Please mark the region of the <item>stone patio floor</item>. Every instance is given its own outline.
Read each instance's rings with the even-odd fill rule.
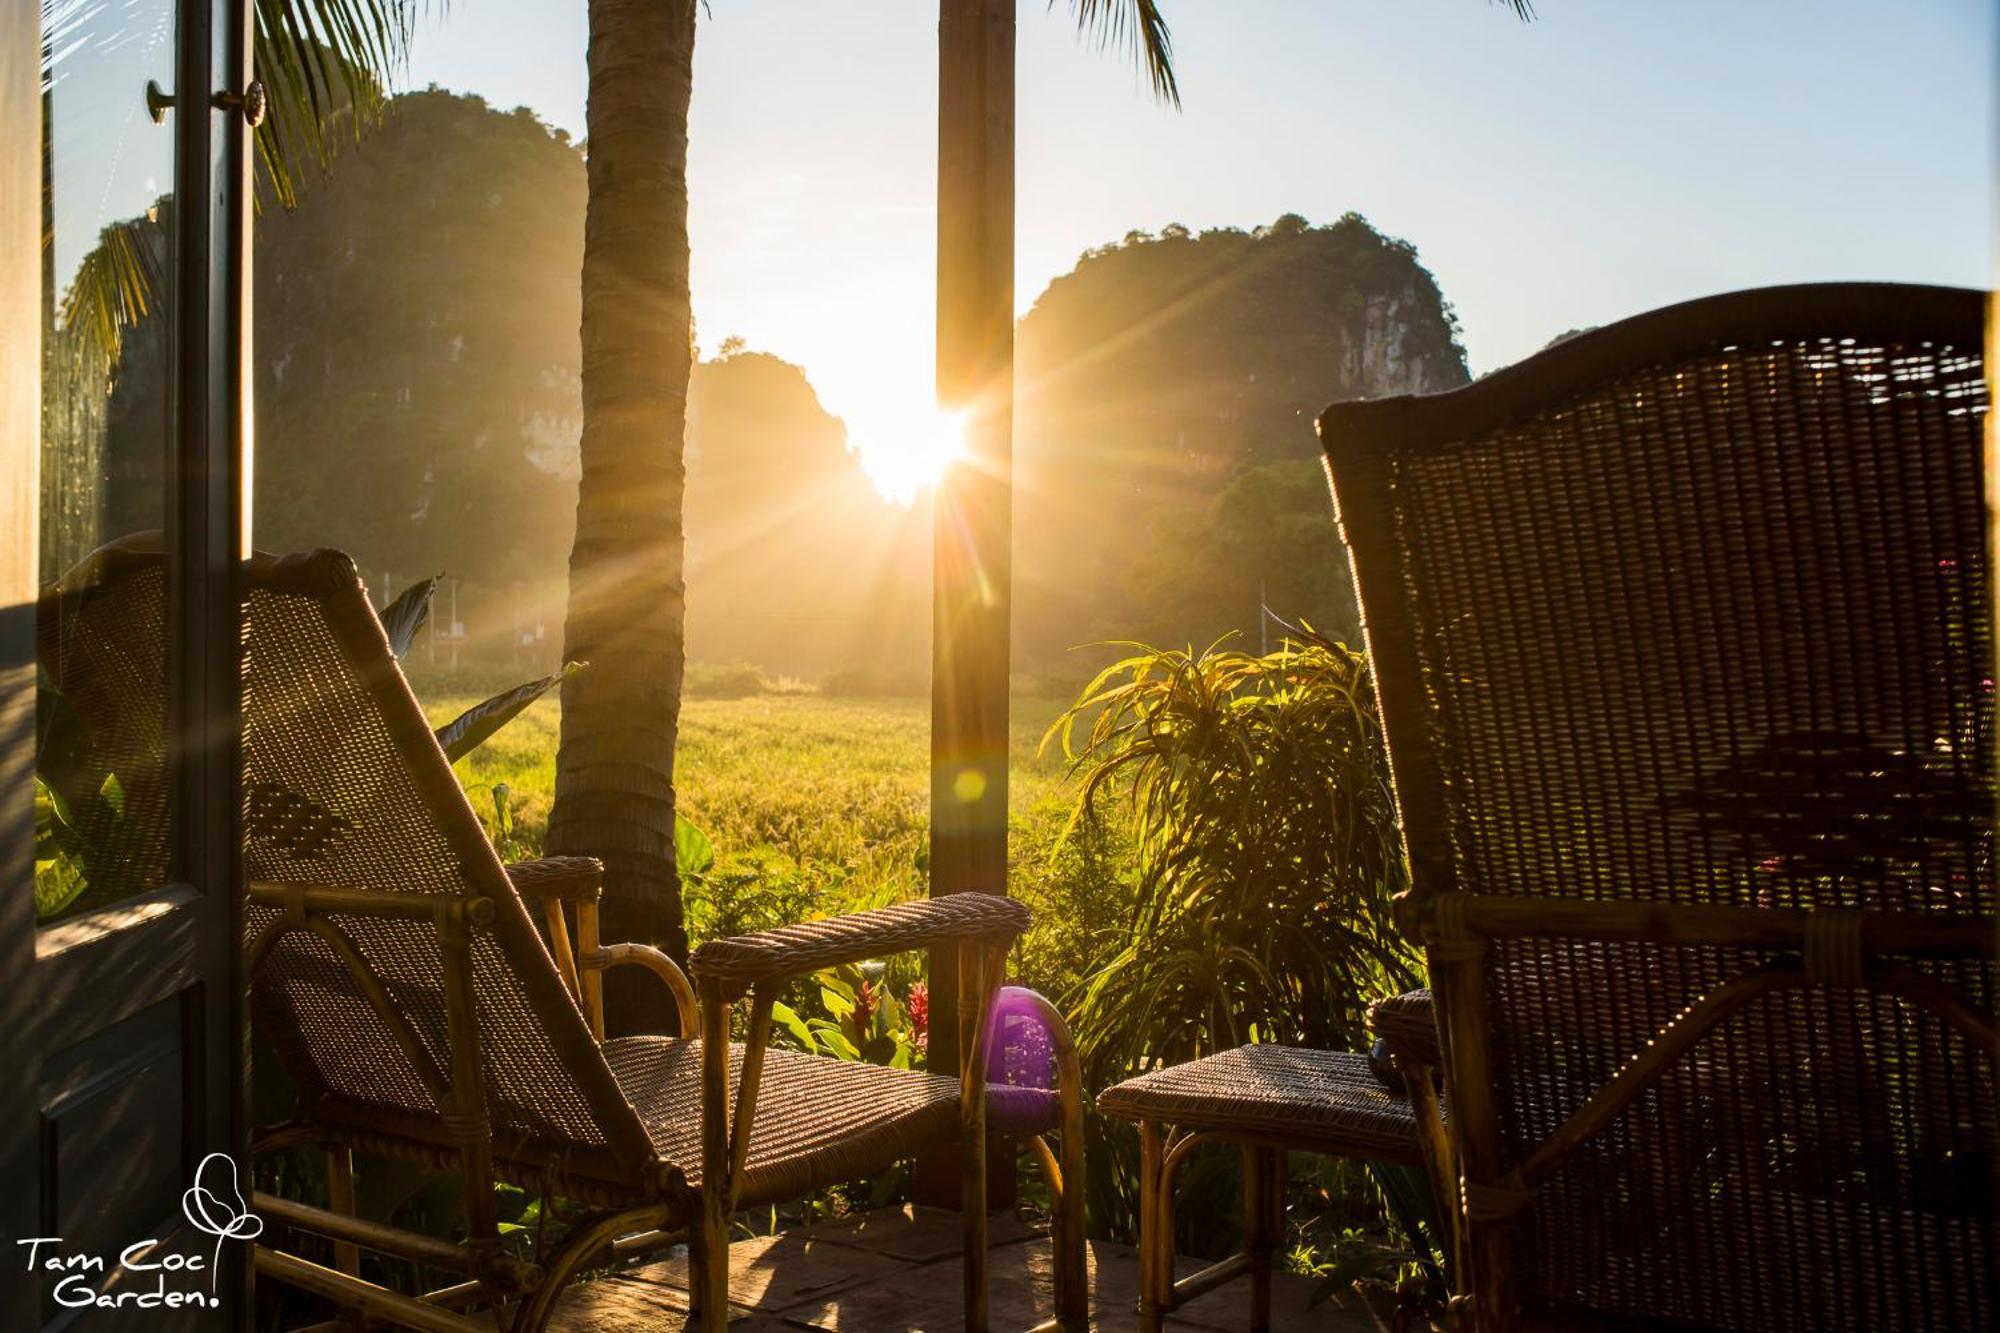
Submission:
[[[739,1240],[731,1246],[732,1329],[750,1333],[835,1329],[842,1333],[944,1333],[961,1327],[958,1215],[939,1210],[907,1207],[880,1210],[842,1221]],[[677,1250],[666,1260],[575,1286],[564,1298],[550,1327],[556,1333],[624,1333],[628,1330],[680,1330],[688,1326],[685,1254]],[[1051,1316],[1049,1248],[1043,1231],[1003,1214],[990,1223],[991,1320],[995,1330],[1024,1330]],[[1315,1279],[1280,1273],[1274,1282],[1274,1333],[1389,1333],[1390,1306],[1345,1293],[1308,1309]],[[1131,1246],[1090,1242],[1092,1327],[1110,1333],[1136,1329],[1137,1257]],[[1187,1332],[1245,1329],[1248,1316],[1248,1279],[1244,1276],[1208,1293],[1168,1317],[1167,1328]],[[1202,1265],[1184,1258],[1178,1265],[1183,1276]]]

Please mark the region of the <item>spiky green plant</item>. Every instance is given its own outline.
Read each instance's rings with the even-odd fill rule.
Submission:
[[[1134,652],[1101,673],[1048,731],[1042,747],[1060,744],[1080,785],[1073,822],[1102,817],[1121,805],[1131,823],[1140,858],[1140,882],[1132,914],[1070,1006],[1080,1044],[1100,1080],[1258,1040],[1340,1049],[1364,1049],[1366,1003],[1414,981],[1415,961],[1388,921],[1390,900],[1406,880],[1379,729],[1363,656],[1300,628],[1263,657],[1215,645],[1200,653],[1132,645]]]

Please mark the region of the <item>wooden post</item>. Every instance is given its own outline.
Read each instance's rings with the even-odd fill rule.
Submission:
[[[940,0],[937,252],[937,389],[940,406],[963,418],[965,454],[946,468],[935,493],[931,787],[931,893],[1006,892],[1007,765],[1011,582],[1011,447],[1013,374],[1014,0]],[[949,1072],[959,1064],[957,959],[949,948],[930,956],[930,1068]],[[956,1204],[959,1174],[952,1154],[921,1158],[915,1185],[921,1202]],[[988,1200],[997,1207],[1011,1200],[1011,1173],[994,1170]],[[995,1147],[995,1167],[1004,1166],[1004,1148]]]

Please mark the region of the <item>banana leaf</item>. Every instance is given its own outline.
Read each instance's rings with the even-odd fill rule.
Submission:
[[[570,662],[553,674],[520,685],[475,705],[434,733],[448,759],[455,762],[476,748],[543,695],[577,672],[586,668],[588,663]]]
[[[677,812],[674,835],[676,870],[682,880],[700,883],[715,864],[715,851],[712,843],[705,831]]]
[[[395,657],[400,661],[405,657],[417,634],[428,621],[431,601],[442,576],[438,574],[411,585],[378,613]]]

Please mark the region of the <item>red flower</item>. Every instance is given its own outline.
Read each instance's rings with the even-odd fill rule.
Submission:
[[[874,985],[864,979],[857,988],[856,999],[852,1019],[857,1036],[864,1041],[870,1029],[877,1004],[877,997]]]
[[[908,994],[907,1003],[916,1045],[927,1050],[928,1019],[928,985],[922,981],[912,985]]]

